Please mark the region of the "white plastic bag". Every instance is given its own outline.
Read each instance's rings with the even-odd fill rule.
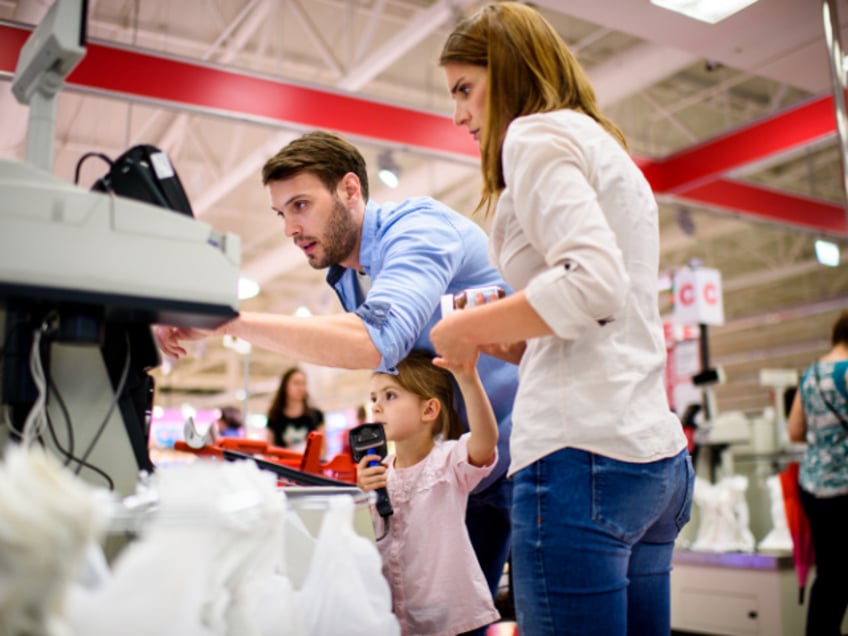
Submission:
[[[115,562],[111,581],[97,589],[75,588],[67,611],[77,634],[81,636],[149,636],[259,636],[264,633],[257,623],[258,607],[252,593],[269,583],[281,558],[284,502],[277,492],[274,475],[262,472],[252,463],[194,462],[157,471],[153,484],[158,489],[158,505],[144,526],[141,535],[123,551]],[[275,634],[282,636],[289,633],[279,628]],[[275,589],[285,592],[285,585]]]
[[[788,528],[779,475],[773,475],[766,480],[771,503],[770,510],[773,527],[758,545],[758,551],[778,551],[791,552],[793,547],[792,538]]]
[[[9,445],[0,468],[0,634],[27,634],[33,636],[58,636],[70,633],[63,614],[67,586],[78,571],[88,546],[98,539],[105,523],[95,490],[78,478],[40,447],[28,448],[22,445]]]
[[[308,633],[313,636],[399,636],[400,626],[391,611],[391,594],[389,586],[382,574],[381,558],[375,545],[355,532],[353,525],[354,500],[348,496],[337,496],[329,500],[310,567],[302,590],[305,624]]]
[[[700,514],[700,521],[696,537],[691,549],[695,551],[718,552],[753,552],[755,541],[749,527],[749,512],[745,496],[748,482],[745,476],[736,475],[723,478],[716,484],[712,484],[701,478],[696,478],[693,498]]]

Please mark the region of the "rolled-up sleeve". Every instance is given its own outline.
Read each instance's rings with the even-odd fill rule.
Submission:
[[[607,321],[614,320],[625,304],[630,284],[621,251],[601,207],[579,144],[560,129],[553,131],[549,122],[530,116],[513,121],[506,136],[503,153],[504,177],[517,220],[533,248],[544,257],[548,269],[533,277],[526,286],[527,300],[559,338],[573,339]]]
[[[355,310],[362,319],[375,345],[382,355],[379,371],[392,372],[397,363],[423,338],[428,342],[429,326],[434,318],[441,296],[449,286],[463,258],[463,246],[460,233],[443,215],[432,213],[418,216],[407,215],[386,229],[379,246],[380,269],[363,305]]]

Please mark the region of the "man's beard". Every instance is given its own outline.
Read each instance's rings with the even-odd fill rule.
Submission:
[[[323,269],[340,263],[348,258],[356,245],[357,233],[357,227],[349,211],[338,198],[338,196],[334,196],[334,204],[324,233],[319,240],[319,244],[323,252],[323,258],[309,259],[309,263],[313,269]]]

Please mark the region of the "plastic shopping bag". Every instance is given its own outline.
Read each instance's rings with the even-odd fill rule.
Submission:
[[[305,624],[309,634],[324,635],[345,634],[345,636],[400,636],[400,626],[391,611],[391,594],[389,586],[382,574],[382,563],[378,550],[372,542],[356,533],[353,527],[353,500],[348,495],[331,498],[322,524],[312,561],[302,590]]]

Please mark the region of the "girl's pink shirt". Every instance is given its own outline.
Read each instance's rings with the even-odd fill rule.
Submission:
[[[474,467],[468,461],[466,433],[458,440],[437,443],[426,458],[414,466],[400,469],[394,468],[394,455],[388,457],[387,490],[395,513],[389,519],[389,534],[377,544],[383,560],[383,572],[392,590],[393,610],[401,625],[403,635],[453,636],[488,624],[499,618],[486,581],[475,555],[465,525],[465,516],[468,494],[495,467],[496,454],[486,467]],[[372,506],[372,515],[378,537],[383,531],[383,523]]]

